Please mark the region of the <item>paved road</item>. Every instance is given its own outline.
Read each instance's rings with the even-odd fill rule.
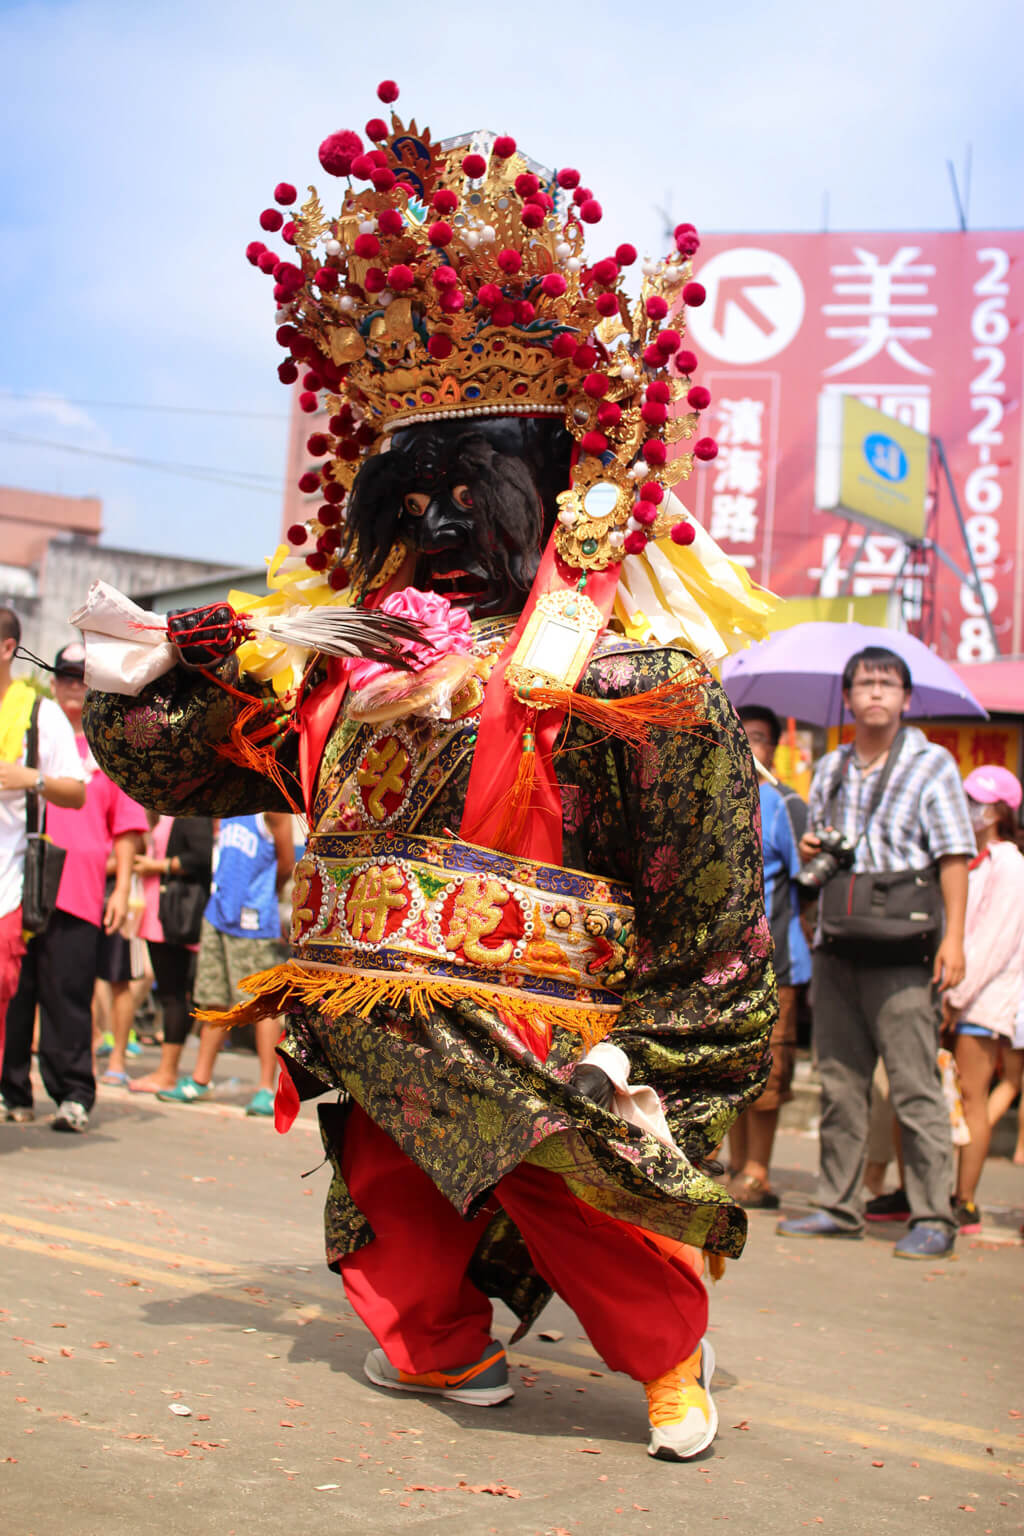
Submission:
[[[307,1110],[288,1138],[241,1114],[244,1080],[219,1102],[176,1109],[106,1089],[87,1137],[54,1136],[45,1120],[29,1127],[0,1126],[0,1524],[5,1536],[143,1536],[175,1530],[206,1536],[332,1531],[572,1536],[721,1529],[762,1533],[1010,1532],[1024,1529],[1024,1375],[1020,1367],[1023,1171],[995,1159],[986,1172],[986,1230],[947,1264],[894,1264],[888,1227],[858,1244],[782,1243],[769,1214],[753,1214],[747,1255],[715,1290],[713,1308],[721,1434],[705,1460],[685,1466],[650,1462],[643,1450],[645,1419],[642,1390],[603,1369],[562,1304],[551,1305],[539,1326],[563,1335],[549,1342],[534,1334],[512,1352],[516,1399],[489,1412],[380,1393],[360,1375],[368,1339],[322,1260],[319,1211],[326,1170],[299,1177],[318,1162],[319,1143]],[[781,1133],[777,1176],[797,1209],[809,1201],[815,1150],[811,1136]],[[248,1058],[222,1056],[223,1074],[249,1075]]]

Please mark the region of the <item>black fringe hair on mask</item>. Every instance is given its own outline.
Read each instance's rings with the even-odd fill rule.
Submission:
[[[509,583],[525,592],[531,586],[544,542],[554,524],[557,494],[568,486],[572,440],[560,422],[540,419],[501,418],[488,420],[426,423],[395,433],[390,450],[369,459],[357,473],[348,501],[342,557],[349,561],[356,547],[355,576],[363,585],[381,570],[389,553],[410,521],[403,505],[406,495],[416,492],[433,495],[439,488],[466,485],[472,498],[472,520],[477,533],[477,553],[497,583]]]

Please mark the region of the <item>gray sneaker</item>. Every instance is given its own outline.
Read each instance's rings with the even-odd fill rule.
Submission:
[[[75,1101],[64,1101],[60,1105],[51,1127],[56,1131],[75,1133],[85,1132],[88,1128],[89,1116],[83,1105]]]
[[[505,1351],[499,1343],[492,1341],[485,1349],[479,1360],[469,1365],[444,1371],[437,1370],[419,1375],[409,1374],[393,1366],[380,1348],[369,1351],[364,1363],[364,1374],[376,1385],[396,1391],[435,1395],[474,1406],[489,1407],[505,1402],[515,1394],[509,1384]]]

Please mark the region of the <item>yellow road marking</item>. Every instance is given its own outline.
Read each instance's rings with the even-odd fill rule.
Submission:
[[[139,1267],[101,1254],[68,1250],[55,1251],[51,1245],[31,1239],[0,1232],[0,1246],[31,1253],[35,1253],[58,1259],[88,1268],[95,1268],[140,1279],[144,1279],[180,1290],[193,1291],[197,1289],[197,1277],[188,1278],[176,1274]]]
[[[796,1404],[850,1417],[859,1415],[876,1423],[893,1423],[922,1432],[1017,1452],[1024,1458],[1024,1440],[995,1432],[989,1433],[972,1425],[921,1416],[907,1410],[856,1401],[844,1397],[840,1403],[830,1396],[793,1390],[775,1383],[753,1382],[738,1382],[736,1389],[758,1392]]]
[[[925,1443],[828,1424],[817,1420],[812,1423],[795,1418],[758,1416],[760,1420],[774,1427],[821,1439],[830,1439],[864,1448],[887,1451],[891,1455],[933,1462],[974,1472],[1024,1481],[1024,1469],[1021,1465],[930,1446]]]
[[[98,1234],[94,1232],[40,1221],[20,1214],[16,1215],[0,1212],[0,1223],[19,1229],[96,1247],[104,1248],[205,1271],[222,1271],[233,1266],[221,1264],[201,1257]]]

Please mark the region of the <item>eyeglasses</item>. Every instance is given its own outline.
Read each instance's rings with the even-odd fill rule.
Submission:
[[[886,691],[896,690],[901,692],[905,691],[904,685],[901,681],[889,679],[863,679],[851,683],[849,692],[858,691],[862,692],[875,690]]]

